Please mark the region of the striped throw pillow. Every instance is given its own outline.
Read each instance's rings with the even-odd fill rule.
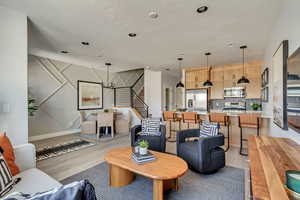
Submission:
[[[146,118],[148,119],[143,119],[142,122],[142,130],[140,134],[140,135],[149,136],[159,136],[161,135],[160,130],[160,119],[158,118]]]
[[[218,124],[214,123],[210,123],[206,121],[201,125],[200,132],[200,137],[204,137],[217,136],[218,134],[219,127]]]
[[[4,158],[2,154],[0,154],[0,197],[2,197],[9,192],[12,188],[14,184],[14,181],[12,175]]]

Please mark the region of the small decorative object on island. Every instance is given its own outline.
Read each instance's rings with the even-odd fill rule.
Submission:
[[[261,106],[261,104],[259,104],[253,103],[251,106],[253,110],[257,111]]]
[[[38,110],[38,106],[35,105],[35,102],[36,100],[30,96],[28,96],[28,112],[29,116],[34,116],[34,113]]]
[[[148,151],[149,143],[147,141],[143,140],[138,143],[139,147],[139,153],[142,155],[146,155]]]

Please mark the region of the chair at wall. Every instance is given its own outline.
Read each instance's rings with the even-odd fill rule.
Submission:
[[[174,111],[163,111],[163,120],[167,122],[168,120],[169,124],[169,132],[168,141],[171,142],[175,142],[176,140],[176,138],[172,138],[172,132],[175,132],[179,130],[174,129],[172,129],[172,124],[175,122],[179,123],[179,129],[180,131],[181,129],[181,119],[177,117],[176,112]]]
[[[131,116],[129,112],[125,113],[127,112],[120,112],[116,113],[115,125],[116,133],[126,133],[130,132]]]
[[[187,123],[188,127],[188,129],[190,128],[190,124],[199,124],[199,129],[201,124],[201,120],[200,118],[196,112],[182,112],[182,117],[183,123]]]
[[[248,141],[247,139],[243,138],[243,128],[256,129],[256,135],[259,136],[260,123],[261,119],[261,115],[259,114],[240,114],[238,118],[238,120],[240,131],[240,155],[247,156],[248,154],[243,152],[243,143],[244,141]]]
[[[111,127],[111,136],[113,139],[114,135],[115,128],[114,125],[114,113],[112,112],[99,112],[97,115],[97,136],[99,139],[100,133],[100,127]]]
[[[227,140],[227,146],[225,150],[225,152],[229,150],[230,146],[230,132],[229,128],[230,124],[229,117],[224,113],[210,113],[209,116],[209,121],[214,123],[218,123],[219,125],[223,127],[227,127],[227,136],[225,137]]]
[[[86,115],[84,111],[80,111],[80,123],[81,133],[86,134],[96,134],[96,127],[97,125],[96,120],[88,120],[86,119]]]

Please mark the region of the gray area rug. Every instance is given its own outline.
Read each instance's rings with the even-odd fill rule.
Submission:
[[[239,168],[229,167],[225,167],[215,174],[209,175],[201,175],[190,170],[179,180],[179,192],[171,191],[167,191],[165,194],[164,199],[169,200],[244,200],[244,170]],[[63,180],[62,183],[66,184],[84,179],[88,179],[93,184],[95,188],[98,200],[152,200],[152,180],[141,176],[137,176],[134,182],[122,188],[110,188],[108,185],[108,168],[106,163],[101,163],[101,164]]]

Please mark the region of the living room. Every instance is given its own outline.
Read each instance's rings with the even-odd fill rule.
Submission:
[[[236,1],[174,1],[152,2],[130,1],[89,1],[83,2],[46,0],[42,2],[11,0],[2,0],[0,4],[1,43],[0,64],[2,71],[0,75],[0,143],[1,156],[0,199],[157,199],[239,199],[298,199],[300,195],[299,171],[300,167],[299,147],[300,141],[299,95],[300,71],[300,45],[298,20],[300,3],[296,0]]]

